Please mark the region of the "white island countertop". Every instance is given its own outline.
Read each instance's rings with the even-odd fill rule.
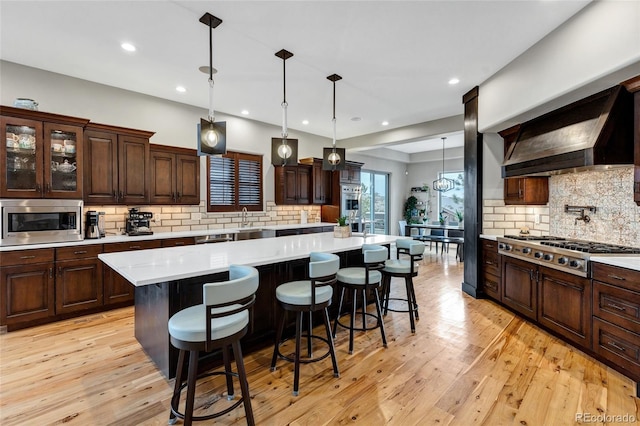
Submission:
[[[141,286],[228,271],[230,264],[257,266],[272,264],[309,257],[309,253],[313,251],[335,253],[358,249],[364,244],[390,244],[403,237],[384,235],[353,236],[349,238],[335,238],[332,233],[317,233],[301,235],[207,244],[102,254],[97,257],[137,287]]]

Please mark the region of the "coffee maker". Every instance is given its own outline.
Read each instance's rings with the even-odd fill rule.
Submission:
[[[126,221],[126,234],[130,236],[148,235],[152,235],[153,233],[150,228],[150,221],[153,217],[153,213],[149,212],[141,212],[136,208],[130,208]]]
[[[101,237],[100,233],[99,224],[99,212],[90,210],[86,212],[85,229],[85,239],[97,239]]]

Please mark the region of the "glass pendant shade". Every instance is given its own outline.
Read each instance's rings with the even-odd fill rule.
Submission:
[[[332,124],[333,130],[332,147],[328,148],[323,148],[323,170],[330,170],[332,171],[345,169],[346,164],[345,161],[345,149],[336,148],[336,122],[335,109],[336,99],[335,82],[340,80],[343,78],[336,74],[334,74],[327,77],[328,80],[332,81],[333,85],[333,113]]]
[[[438,179],[433,181],[432,186],[433,190],[440,192],[446,192],[453,189],[456,183],[451,179],[444,177],[445,167],[444,169],[445,155],[445,143],[446,137],[443,137],[442,140],[443,144],[442,155],[442,170],[441,177]]]

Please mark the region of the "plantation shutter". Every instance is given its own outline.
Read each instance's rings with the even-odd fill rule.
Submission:
[[[207,211],[238,211],[245,207],[251,211],[262,211],[262,156],[240,153],[228,152],[221,157],[213,156],[208,156],[208,206]]]

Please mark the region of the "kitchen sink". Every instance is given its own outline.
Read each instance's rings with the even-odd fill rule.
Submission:
[[[266,238],[270,238],[275,237],[275,230],[271,229],[255,228],[242,228],[237,230],[237,231],[234,235],[234,240],[238,241],[239,240],[244,240]]]

